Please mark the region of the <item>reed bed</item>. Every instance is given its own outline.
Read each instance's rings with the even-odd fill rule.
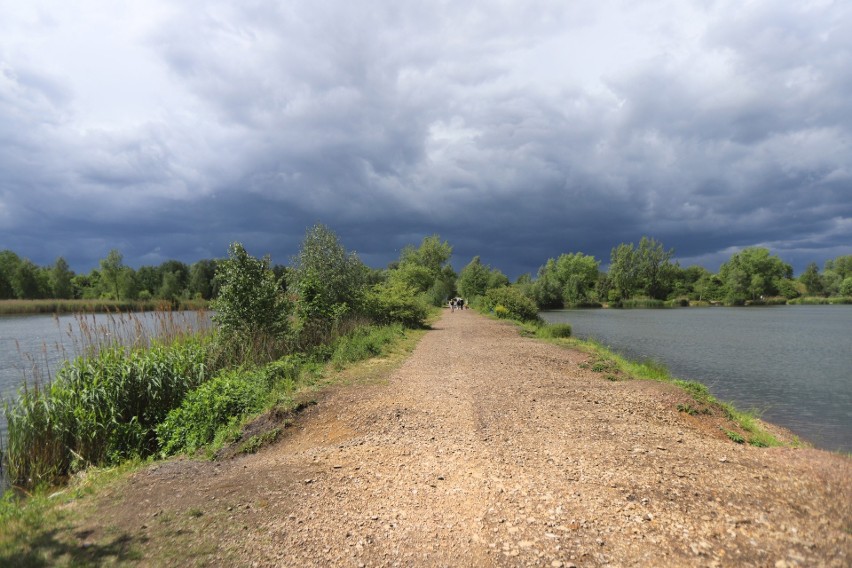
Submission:
[[[179,406],[185,395],[208,379],[216,370],[209,365],[209,352],[214,339],[207,314],[197,312],[194,316],[162,310],[147,318],[136,314],[80,315],[75,317],[76,329],[70,326],[68,331],[76,357],[66,361],[51,380],[42,380],[47,373],[34,364],[31,381],[25,381],[16,400],[3,403],[9,433],[2,461],[11,484],[28,487],[56,483],[69,474],[88,465],[113,464],[130,457],[145,457],[157,452],[155,428],[173,408]]]

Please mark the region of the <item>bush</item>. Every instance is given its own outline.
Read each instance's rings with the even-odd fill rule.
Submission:
[[[212,302],[213,318],[219,327],[220,353],[232,363],[263,362],[275,359],[286,352],[286,341],[289,328],[288,317],[293,310],[282,289],[281,283],[269,266],[269,258],[257,259],[248,254],[240,243],[233,243],[229,248],[229,258],[219,263],[217,268],[216,279],[220,286],[218,298]]]
[[[522,294],[518,289],[511,286],[489,289],[486,293],[482,302],[485,308],[489,310],[493,310],[497,314],[496,308],[499,306],[507,310],[506,314],[510,318],[522,321],[539,321],[537,306],[534,301]]]
[[[171,411],[163,422],[155,428],[163,456],[179,453],[192,453],[213,441],[220,429],[234,424],[250,413],[260,411],[263,407],[270,389],[266,378],[260,372],[248,373],[238,370],[232,370],[221,373],[188,395],[179,407]]]
[[[392,279],[387,282],[378,284],[372,287],[368,293],[365,302],[367,315],[376,323],[385,325],[399,323],[411,328],[422,327],[429,312],[428,300],[402,281],[396,279]]]

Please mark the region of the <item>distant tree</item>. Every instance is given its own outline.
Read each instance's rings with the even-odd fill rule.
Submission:
[[[107,296],[117,300],[121,300],[121,277],[124,266],[122,254],[116,249],[111,249],[105,258],[100,261],[101,283],[104,285]]]
[[[779,293],[779,286],[782,279],[792,279],[792,267],[776,256],[770,254],[768,249],[760,247],[752,247],[735,254],[720,267],[719,276],[726,286],[726,302],[733,304],[738,304],[748,299],[755,300],[763,296],[773,296]]]
[[[138,283],[140,297],[145,298],[153,298],[158,296],[162,283],[162,275],[160,271],[157,267],[147,265],[143,265],[136,271],[137,285]]]
[[[199,297],[206,300],[212,299],[216,294],[215,282],[216,264],[216,260],[199,260],[191,265],[189,272],[189,292],[192,297]],[[273,272],[278,280],[283,281],[283,274],[276,270],[277,266],[273,266]]]
[[[17,254],[10,250],[4,250],[0,252],[0,299],[15,299],[17,296],[12,283],[16,272],[21,260]]]
[[[37,299],[47,297],[49,294],[43,285],[39,275],[39,269],[35,264],[24,258],[18,265],[12,278],[12,286],[18,299]]]
[[[389,278],[400,282],[419,293],[425,294],[433,305],[440,305],[455,292],[456,274],[449,263],[452,253],[452,247],[447,241],[442,241],[438,234],[423,238],[420,246],[416,248],[411,245],[406,246],[401,253],[400,259],[389,267]]]
[[[490,273],[489,267],[483,265],[479,256],[474,256],[470,263],[463,268],[459,274],[457,288],[461,296],[470,300],[484,295],[488,288]]]
[[[176,299],[186,294],[189,287],[190,273],[190,269],[185,263],[175,260],[167,260],[161,264],[158,268],[160,275],[160,291],[159,296],[165,299]],[[169,282],[170,289],[168,290],[169,296],[165,296],[163,288],[165,284],[165,280],[169,273],[170,284]]]
[[[799,280],[806,288],[807,295],[815,296],[822,295],[825,290],[823,282],[817,264],[811,261],[807,266],[804,272],[800,275]]]
[[[609,277],[611,284],[610,300],[627,299],[633,296],[638,288],[639,280],[639,268],[633,244],[628,244],[622,243],[612,249],[610,258]]]
[[[74,297],[74,289],[73,282],[74,272],[70,270],[68,263],[63,257],[58,257],[51,270],[51,277],[52,297],[58,299],[69,299]]]
[[[593,256],[587,256],[582,253],[561,254],[556,263],[556,270],[558,281],[561,286],[561,297],[564,305],[578,305],[596,301],[596,289],[599,273],[599,262]]]

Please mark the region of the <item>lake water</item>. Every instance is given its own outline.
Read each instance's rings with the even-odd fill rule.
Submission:
[[[195,329],[209,325],[209,316],[203,313],[189,312],[171,312],[161,313],[147,312],[128,315],[95,314],[82,317],[45,315],[5,316],[0,317],[0,399],[9,400],[15,397],[24,380],[45,382],[51,378],[64,361],[79,354],[81,345],[88,344],[87,335],[109,336],[126,344],[136,339],[143,339],[161,335],[164,331],[175,327]],[[6,433],[5,415],[0,407],[0,440],[5,439]]]
[[[541,314],[547,322],[566,322],[572,325],[574,335],[583,339],[593,338],[633,360],[653,359],[662,363],[678,378],[698,381],[708,386],[713,395],[743,410],[756,409],[765,420],[786,427],[818,447],[831,450],[852,451],[852,306],[778,306],[757,308],[705,308],[620,310],[614,309],[548,311]]]

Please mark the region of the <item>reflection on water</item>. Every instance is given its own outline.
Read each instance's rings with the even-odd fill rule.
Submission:
[[[652,358],[665,364],[676,377],[704,382],[717,398],[732,402],[740,409],[757,409],[764,419],[788,428],[821,448],[852,452],[852,306],[781,306],[769,308],[699,308],[656,310],[566,310],[543,312],[541,317],[550,322],[569,322],[578,338],[593,338],[632,359]]]

